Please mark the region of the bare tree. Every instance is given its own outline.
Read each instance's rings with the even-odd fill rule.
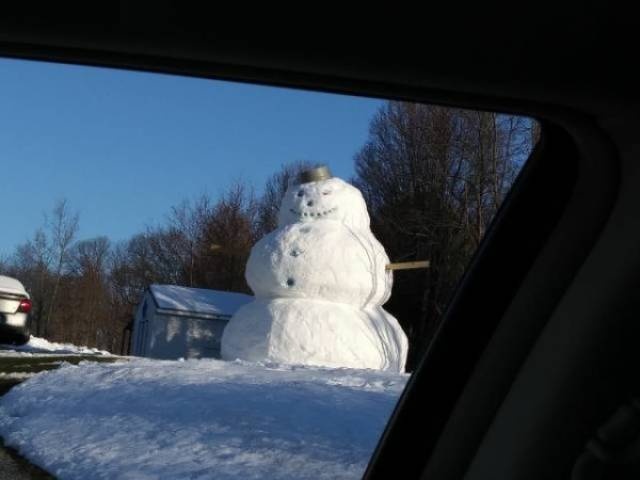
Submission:
[[[68,257],[68,251],[77,233],[79,225],[79,214],[71,212],[66,199],[62,199],[56,203],[51,216],[47,221],[47,225],[50,233],[51,243],[51,254],[54,267],[53,274],[54,281],[47,315],[44,326],[44,330],[45,336],[49,334],[50,323],[54,312],[58,292],[64,267]]]
[[[256,235],[260,237],[274,230],[277,226],[277,217],[281,201],[291,181],[295,180],[301,172],[313,166],[312,163],[305,161],[298,161],[282,165],[281,169],[270,177],[266,181],[262,195],[257,204]]]
[[[110,291],[108,285],[108,275],[107,268],[110,249],[110,241],[105,237],[97,237],[92,239],[77,241],[69,250],[66,273],[60,297],[64,300],[58,308],[57,313],[56,331],[52,333],[55,338],[64,335],[64,340],[83,345],[91,345],[103,348],[110,346],[110,340],[114,334],[110,314]]]
[[[85,277],[98,277],[103,276],[106,271],[107,262],[110,250],[110,240],[106,237],[103,236],[76,242],[70,252],[69,257],[69,268],[76,276]]]
[[[388,102],[371,121],[368,141],[355,158],[356,175],[354,182],[362,190],[370,209],[373,229],[394,260],[427,259],[432,267],[423,271],[408,272],[396,276],[393,294],[387,307],[399,318],[409,336],[412,349],[410,363],[418,357],[420,347],[432,335],[453,291],[531,148],[531,130],[536,123],[526,118],[498,114],[400,102]],[[422,314],[415,318],[416,310]]]
[[[17,246],[14,253],[8,260],[6,268],[9,274],[20,279],[30,293],[33,301],[33,306],[30,317],[32,330],[38,335],[43,335],[45,312],[48,308],[52,289],[51,264],[51,249],[46,234],[42,228],[38,228],[31,239]]]
[[[244,276],[244,269],[252,246],[256,239],[256,228],[258,207],[252,190],[242,183],[236,182],[220,197],[203,227],[200,256],[203,260],[200,271],[202,281],[207,287],[233,291],[249,291]]]
[[[184,201],[178,206],[172,207],[169,219],[169,230],[174,233],[171,237],[175,242],[174,250],[178,256],[180,256],[182,265],[186,268],[187,274],[187,286],[195,286],[195,276],[198,251],[199,244],[202,239],[202,233],[208,218],[211,217],[213,208],[211,200],[207,195],[203,195],[194,201]]]

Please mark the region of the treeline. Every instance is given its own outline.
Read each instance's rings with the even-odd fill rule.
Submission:
[[[368,141],[355,158],[355,184],[363,191],[372,219],[372,229],[393,261],[430,260],[430,269],[399,272],[395,275],[392,297],[386,306],[400,321],[410,340],[409,369],[414,365],[438,326],[452,293],[517,175],[539,137],[539,124],[529,118],[493,113],[390,101],[371,121]]]
[[[126,331],[146,287],[153,283],[171,284],[251,293],[244,278],[244,269],[251,247],[257,240],[276,227],[279,201],[287,187],[288,181],[310,165],[303,162],[296,162],[285,166],[266,181],[263,195],[257,199],[250,187],[239,183],[232,184],[216,201],[206,194],[172,207],[161,226],[151,227],[123,242],[113,243],[107,236],[78,240],[79,219],[66,200],[60,200],[46,216],[44,224],[36,230],[31,239],[17,247],[14,254],[0,262],[0,272],[20,279],[32,296],[31,333],[51,340],[95,347],[117,353],[126,353],[130,332]]]
[[[457,282],[537,138],[537,125],[526,118],[397,102],[389,102],[372,119],[368,141],[355,157],[355,183],[362,191],[368,204],[374,232],[388,251],[391,261],[430,260],[430,269],[397,273],[388,309],[397,316],[411,340],[411,365],[436,327]],[[43,226],[0,265],[0,272],[19,278],[33,296],[32,333],[56,341],[72,342],[121,353],[125,332],[145,288],[152,283],[165,283],[233,291],[249,292],[243,273],[250,250],[255,241],[275,228],[279,204],[290,179],[310,164],[298,162],[285,165],[268,179],[258,197],[251,187],[238,181],[217,198],[202,196],[173,207],[161,225],[149,228],[126,241],[114,244],[106,237],[78,240],[77,235],[80,218],[63,199],[51,210]]]

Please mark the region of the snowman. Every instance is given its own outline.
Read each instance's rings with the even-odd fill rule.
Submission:
[[[255,296],[254,301],[241,307],[231,319],[223,332],[221,350],[223,359],[336,367],[360,368],[403,372],[408,348],[407,338],[396,319],[381,307],[391,294],[392,272],[386,269],[389,260],[382,246],[372,234],[365,202],[359,190],[341,179],[331,176],[326,166],[303,172],[294,184],[290,185],[282,201],[278,217],[278,228],[258,241],[252,249],[245,272],[246,279]]]

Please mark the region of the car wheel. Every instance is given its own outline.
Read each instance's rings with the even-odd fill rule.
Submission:
[[[28,331],[23,331],[25,332],[16,333],[13,340],[13,344],[16,345],[22,345],[27,344],[30,338],[30,332]]]

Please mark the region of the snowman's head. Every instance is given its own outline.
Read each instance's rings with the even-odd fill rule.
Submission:
[[[351,228],[360,229],[369,229],[370,221],[365,201],[361,193],[357,188],[336,177],[322,180],[293,184],[289,186],[282,200],[278,218],[278,226],[280,227],[298,222],[309,222],[321,220],[332,220],[340,222]]]

